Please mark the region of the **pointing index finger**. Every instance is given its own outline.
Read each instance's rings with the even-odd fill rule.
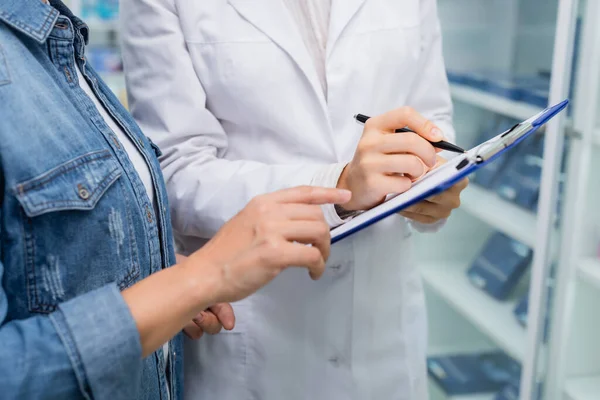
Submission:
[[[307,186],[302,186],[282,190],[272,194],[272,199],[279,203],[297,203],[318,205],[329,204],[343,204],[348,202],[351,197],[351,192],[347,190],[331,188],[327,188]]]

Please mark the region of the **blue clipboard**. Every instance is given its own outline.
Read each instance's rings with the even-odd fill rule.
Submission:
[[[427,174],[420,180],[414,183],[410,190],[392,197],[380,205],[362,213],[331,231],[331,242],[335,243],[376,223],[381,220],[425,199],[444,191],[475,171],[485,166],[496,159],[503,153],[514,147],[534,133],[556,115],[567,107],[569,101],[565,100],[557,104],[547,108],[529,119],[514,126],[510,129],[477,146]]]

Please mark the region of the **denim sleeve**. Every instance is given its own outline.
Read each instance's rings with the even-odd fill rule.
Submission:
[[[4,289],[0,287],[0,392],[5,399],[86,398],[136,398],[140,385],[142,362],[142,349],[137,328],[126,304],[116,285],[112,284],[75,298],[60,305],[58,310],[48,316],[40,316],[5,322],[7,311],[7,299]],[[4,269],[0,263],[0,279]]]

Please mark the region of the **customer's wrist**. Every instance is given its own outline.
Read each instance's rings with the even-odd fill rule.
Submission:
[[[220,295],[222,284],[222,274],[219,267],[212,261],[198,254],[194,254],[184,259],[174,267],[178,268],[179,279],[182,289],[182,296],[193,305],[195,310],[199,312],[211,306],[220,302]]]

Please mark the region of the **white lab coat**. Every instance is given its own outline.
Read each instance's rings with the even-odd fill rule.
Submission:
[[[193,252],[256,195],[302,184],[334,186],[345,163],[351,159],[363,130],[352,120],[355,113],[375,115],[407,104],[435,121],[452,141],[451,104],[443,62],[436,0],[333,0],[326,64],[328,90],[325,97],[312,61],[293,20],[282,0],[129,0],[122,2],[124,56],[131,110],[142,128],[163,151],[161,161],[168,188],[176,239],[184,252]],[[185,398],[204,400],[319,400],[334,399],[420,400],[427,398],[425,357],[427,330],[422,285],[411,248],[409,223],[401,216],[393,216],[333,246],[328,268],[320,281],[312,282],[304,269],[288,269],[255,295],[235,305],[236,329],[186,344]],[[331,227],[341,222],[331,206],[324,209]]]

